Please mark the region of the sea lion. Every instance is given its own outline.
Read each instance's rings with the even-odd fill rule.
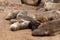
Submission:
[[[33,31],[32,35],[35,36],[40,36],[47,35],[45,36],[50,35],[55,35],[60,33],[60,18],[55,20],[54,20],[43,23],[39,26],[38,27],[37,29]]]
[[[30,26],[29,27],[33,30],[34,30],[38,27],[40,23],[42,23],[50,21],[57,19],[59,19],[60,17],[60,11],[56,10],[54,10],[43,12],[32,13],[28,11],[22,10],[21,11],[17,13],[16,18],[15,19],[17,20],[10,20],[10,22],[15,23],[15,22],[19,22],[19,20],[24,19],[22,20],[30,21],[30,25],[29,23]],[[13,16],[13,15],[12,14],[12,16]]]
[[[22,19],[21,20],[10,25],[10,27],[9,27],[11,31],[14,31],[23,29],[28,28],[28,26],[30,22],[31,21],[27,21]]]

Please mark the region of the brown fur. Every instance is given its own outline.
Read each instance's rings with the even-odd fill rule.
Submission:
[[[32,35],[36,36],[39,35],[37,36],[41,35],[39,36],[44,35],[55,35],[59,33],[60,33],[60,19],[56,19],[56,20],[46,22],[41,24],[37,29],[33,31]]]
[[[42,12],[40,13],[38,17],[37,15],[37,19],[41,21],[41,22],[45,22],[53,20],[60,18],[60,11],[56,10],[50,10],[52,11]]]
[[[22,9],[20,12],[17,13],[16,16],[14,16],[15,13],[12,13],[11,15],[7,16],[9,20],[9,18],[11,23],[19,22],[20,21],[20,19],[26,20],[27,21],[33,22],[33,26],[32,27],[34,26],[35,28],[36,26],[34,26],[35,25],[35,20],[37,22],[38,21],[38,24],[37,24],[38,25],[39,23],[44,23],[44,22],[52,21],[52,20],[59,19],[60,18],[60,11],[56,10],[47,11],[47,12],[39,12],[39,13],[37,12],[37,13],[32,13],[28,11],[23,11]],[[15,17],[16,20],[12,20],[12,18],[11,17]],[[25,24],[24,25],[25,25]],[[38,26],[37,27],[38,27]],[[24,27],[23,28],[24,28]]]

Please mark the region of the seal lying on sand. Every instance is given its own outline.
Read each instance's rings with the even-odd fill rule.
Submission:
[[[28,27],[33,30],[36,29],[36,28],[40,24],[40,22],[38,22],[38,20],[36,20],[36,16],[33,14],[27,12],[27,11],[20,11],[20,12],[17,12],[14,14],[14,13],[11,13],[7,15],[6,19],[8,19],[10,21],[11,25],[17,25],[18,28],[18,24],[22,24],[23,26],[22,29],[26,28],[24,25],[30,25]],[[10,29],[13,29],[14,30],[13,27],[10,26]],[[23,21],[23,22],[19,23],[20,22],[20,20]],[[17,30],[21,29],[21,28],[15,30]],[[28,23],[28,24],[25,24],[25,23]],[[21,20],[22,18],[23,20]],[[25,20],[24,22],[23,20]],[[19,25],[19,26],[21,26],[21,25]],[[24,23],[24,24],[21,23]],[[15,15],[15,14],[17,14]],[[35,25],[35,26],[34,26]]]
[[[6,19],[14,19],[14,18],[18,20],[22,19],[30,21],[32,21],[36,20],[34,21],[38,20],[42,22],[50,21],[52,19],[56,19],[60,18],[60,11],[56,10],[52,10],[44,12],[40,12],[34,13],[28,11],[22,10],[21,11],[10,13],[7,15]]]
[[[60,18],[55,20],[54,20],[43,23],[35,30],[33,31],[32,35],[35,36],[40,36],[47,35],[45,36],[50,35],[55,35],[60,33]]]
[[[46,11],[48,12],[43,12],[39,13],[41,12],[37,13],[33,13],[26,11],[22,11],[24,10],[20,11],[19,11],[15,13],[10,13],[10,15],[8,14],[6,18],[7,19],[9,19],[12,24],[12,25],[16,23],[14,22],[18,22],[18,24],[21,19],[28,21],[30,21],[29,26],[27,27],[29,27],[33,30],[35,30],[40,24],[41,23],[47,22],[53,20],[60,18],[60,11],[56,10]],[[25,23],[23,22],[22,22],[21,23]],[[14,19],[15,19],[15,20],[14,21]],[[25,25],[26,24],[24,24],[24,25]],[[24,27],[23,26],[23,28],[24,28]]]

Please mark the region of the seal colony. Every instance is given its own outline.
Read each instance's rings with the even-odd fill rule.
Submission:
[[[15,31],[29,28],[30,29],[32,30],[32,35],[35,36],[41,36],[46,35],[44,36],[51,35],[55,35],[60,33],[60,10],[59,12],[60,6],[60,0],[28,0],[30,1],[26,0],[21,0],[21,3],[24,4],[32,6],[35,6],[39,8],[40,7],[42,7],[46,10],[43,12],[41,12],[33,13],[26,10],[14,11],[8,14],[6,18],[6,20],[9,20],[11,24],[9,28],[11,31]],[[50,4],[52,5],[49,5]],[[44,6],[42,6],[42,5],[43,5]],[[39,9],[38,8],[38,10],[39,10]]]

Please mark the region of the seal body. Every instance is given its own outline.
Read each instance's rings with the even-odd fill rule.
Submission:
[[[60,19],[56,19],[56,20],[46,22],[41,24],[37,29],[33,31],[32,35],[36,36],[40,36],[44,35],[48,36],[46,35],[56,35],[56,33],[59,34],[60,32]]]
[[[27,21],[22,19],[21,21],[17,22],[14,23],[10,25],[10,30],[13,31],[24,29],[29,27],[28,26],[30,22],[31,21]]]

